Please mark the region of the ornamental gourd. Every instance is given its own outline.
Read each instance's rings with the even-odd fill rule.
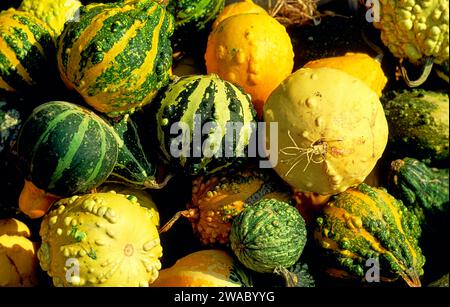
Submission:
[[[364,181],[375,166],[377,161],[381,156],[387,143],[388,133],[388,126],[382,106],[376,93],[360,80],[340,70],[326,67],[322,68],[306,68],[298,70],[289,77],[271,94],[264,108],[264,119],[266,123],[278,122],[278,144],[279,148],[278,161],[274,168],[281,177],[294,188],[302,192],[312,192],[324,195],[337,194]],[[270,133],[266,133],[266,147],[270,146]]]
[[[212,30],[215,30],[220,23],[224,20],[230,17],[241,14],[255,13],[262,14],[268,14],[266,10],[260,6],[256,4],[251,0],[245,0],[243,1],[239,1],[226,5],[225,7],[215,20],[212,26]]]
[[[193,180],[191,201],[187,206],[187,210],[179,212],[161,229],[161,232],[167,231],[180,216],[186,217],[191,223],[194,233],[200,240],[201,244],[206,245],[220,244],[224,245],[229,243],[229,235],[233,219],[242,212],[246,206],[251,205],[262,199],[272,198],[288,202],[290,201],[290,191],[279,179],[270,172],[256,169],[248,169],[240,171],[235,171],[227,170],[208,176],[200,176]]]
[[[149,211],[138,203],[136,198],[110,192],[89,194],[64,199],[55,204],[54,208],[42,221],[40,232],[42,239],[42,244],[38,251],[38,256],[41,267],[51,277],[55,286],[147,286],[157,278],[161,267],[160,258],[162,254],[162,248],[156,226],[152,221],[152,217]],[[76,260],[79,265],[78,275],[73,275],[67,278],[67,262]]]
[[[230,165],[244,162],[248,146],[255,127],[255,112],[248,96],[242,89],[212,74],[213,75],[187,76],[176,79],[162,94],[158,101],[156,115],[157,135],[163,155],[174,167],[187,174],[195,175],[215,172]]]
[[[433,63],[440,64],[449,59],[449,0],[415,0],[405,1],[395,0],[393,1],[381,1],[378,5],[378,11],[379,21],[374,22],[374,26],[381,30],[381,41],[387,46],[394,56],[400,59],[405,59],[416,65],[425,65],[422,76],[416,81],[410,81],[406,69],[402,68],[402,72],[405,80],[409,86],[413,87],[421,85],[427,78],[431,70]]]
[[[212,249],[210,250],[203,250],[195,252],[181,258],[171,267],[160,271],[159,277],[150,287],[252,287],[252,282],[251,277],[247,274],[241,264],[234,259],[227,251]]]
[[[64,31],[60,37],[57,57],[59,71],[63,81],[69,89],[74,89],[83,97],[86,102],[98,111],[114,117],[123,113],[131,112],[135,109],[151,102],[159,89],[168,83],[172,60],[172,52],[169,39],[173,32],[173,17],[167,12],[164,7],[151,0],[142,0],[103,4],[92,4],[82,8],[79,20],[68,22]]]
[[[365,279],[368,259],[379,259],[381,280],[388,281],[402,278],[409,286],[416,287],[421,285],[419,277],[423,275],[423,268],[425,260],[418,242],[421,231],[417,217],[405,207],[401,201],[397,200],[384,190],[371,187],[363,183],[356,188],[352,188],[336,196],[327,204],[322,213],[317,219],[314,237],[326,260],[325,262],[330,266],[327,271],[337,277],[347,276]]]
[[[0,12],[0,94],[3,92],[17,92],[24,93],[30,89],[38,87],[48,80],[48,68],[51,67],[51,58],[54,47],[54,43],[51,36],[50,32],[44,23],[29,13],[12,9]]]
[[[326,67],[339,69],[351,75],[360,79],[365,83],[381,97],[384,88],[387,82],[387,79],[382,69],[380,62],[364,53],[347,53],[343,56],[340,56],[327,58],[323,58],[306,63],[302,68],[315,68]]]
[[[420,90],[389,92],[383,97],[382,101],[390,130],[388,152],[393,159],[403,158],[407,156],[421,160],[430,166],[441,167],[448,167],[449,147],[449,101],[448,94],[430,91]]]
[[[266,14],[239,14],[223,20],[209,35],[205,57],[207,72],[216,74],[225,80],[239,85],[251,95],[252,102],[259,116],[262,117],[264,104],[271,93],[292,71],[294,63],[294,55],[293,48],[290,38],[285,29],[276,19]]]
[[[167,10],[174,15],[175,21],[175,32],[186,33],[185,31],[188,29],[193,32],[208,29],[208,28],[223,8],[225,1],[223,0],[179,0],[177,1],[169,1]]]
[[[52,36],[55,40],[60,35],[64,28],[65,22],[74,17],[76,13],[81,6],[81,2],[77,0],[23,0],[19,8],[21,10],[28,12],[32,14],[37,18],[45,22],[48,27],[52,32]]]
[[[30,240],[31,232],[27,225],[16,219],[12,218],[8,219],[0,220],[0,287],[24,287],[37,286],[38,282],[37,274],[39,265],[36,253],[37,253],[38,245]]]
[[[294,207],[285,202],[274,199],[263,199],[253,205],[246,207],[233,221],[229,239],[231,248],[241,263],[248,268],[254,271],[262,273],[273,273],[276,269],[291,267],[298,261],[302,253],[306,243],[306,228],[305,223],[302,217]]]

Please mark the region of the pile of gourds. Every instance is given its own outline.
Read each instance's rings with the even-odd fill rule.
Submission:
[[[274,12],[247,0],[230,3],[223,0],[123,0],[117,1],[23,0],[0,10],[0,182],[3,191],[0,197],[0,286],[187,286],[296,286],[347,285],[371,286],[377,284],[418,287],[448,273],[448,206],[449,100],[445,91],[448,80],[448,0],[382,1],[375,27],[363,27],[366,52],[351,46],[326,58],[307,41],[300,41],[297,33],[323,27],[339,15],[325,16],[322,25],[316,12],[309,23],[282,25]],[[409,61],[421,81],[410,81],[405,61]],[[328,46],[333,45],[333,28],[319,38]],[[364,17],[371,8],[359,7],[353,18]],[[430,76],[432,62],[445,68]],[[314,57],[298,59],[309,48]]]

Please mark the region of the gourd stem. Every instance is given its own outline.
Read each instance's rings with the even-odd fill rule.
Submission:
[[[363,40],[371,49],[377,53],[377,55],[374,59],[380,63],[382,63],[382,61],[384,57],[384,52],[381,47],[371,41],[367,36],[365,32],[365,28],[364,27],[361,31],[361,36]]]
[[[409,287],[421,287],[421,282],[419,277],[416,271],[412,270],[410,271],[407,272],[409,273],[402,273],[400,274],[404,281],[406,282]]]
[[[159,234],[165,233],[165,232],[169,231],[175,222],[182,216],[188,218],[192,216],[192,210],[194,209],[188,209],[190,210],[185,210],[177,212],[164,226],[159,229]]]
[[[156,190],[164,188],[168,183],[174,176],[173,174],[168,174],[161,183],[157,183],[156,180],[149,180],[144,183],[144,186],[147,188],[152,189],[156,189]]]
[[[408,73],[406,68],[404,67],[402,62],[400,62],[400,65],[402,76],[405,82],[408,86],[409,87],[414,88],[412,87],[417,87],[423,84],[427,79],[431,72],[434,63],[433,62],[433,58],[431,57],[427,57],[424,64],[422,73],[420,77],[416,80],[412,81],[409,78]]]
[[[286,287],[296,287],[296,286],[298,283],[298,279],[297,275],[291,272],[285,268],[280,266],[275,268],[274,273],[283,277],[284,281],[285,281]]]

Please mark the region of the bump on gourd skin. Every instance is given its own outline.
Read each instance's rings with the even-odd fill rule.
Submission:
[[[110,192],[89,194],[82,196],[75,196],[59,201],[51,212],[44,219],[41,225],[40,234],[42,238],[42,244],[38,252],[38,256],[41,267],[53,279],[54,286],[147,286],[157,278],[161,266],[160,259],[162,255],[162,249],[157,229],[153,222],[150,212],[145,208],[140,206],[135,197]],[[67,278],[68,267],[73,266],[73,261],[78,261],[80,274]],[[70,258],[72,263],[66,264]]]
[[[39,264],[36,255],[38,245],[30,240],[31,232],[27,225],[16,219],[8,219],[0,220],[0,287],[29,287],[38,285],[37,273]]]
[[[214,175],[206,177],[201,176],[193,180],[192,199],[188,206],[188,212],[187,216],[191,223],[195,234],[199,237],[201,243],[205,245],[222,244],[228,244],[232,221],[245,207],[253,204],[263,198],[274,198],[285,201],[289,201],[290,197],[290,193],[287,187],[269,173],[257,170],[247,170],[242,172],[232,173],[227,171]]]
[[[433,216],[448,214],[449,200],[449,169],[442,169],[430,168],[418,160],[406,157],[406,158],[393,161],[391,164],[389,186],[391,192],[397,197],[402,200],[407,207],[415,213],[421,223],[425,223],[432,227],[434,223]]]
[[[387,152],[393,159],[409,157],[418,159],[430,166],[437,167],[448,167],[449,147],[449,103],[448,94],[419,89],[419,90],[391,92],[386,93],[382,100],[383,105],[389,127],[389,143]]]
[[[306,229],[305,222],[297,210],[292,206],[285,202],[274,199],[263,199],[253,205],[246,207],[233,221],[230,236],[230,242],[231,248],[241,263],[248,268],[257,272],[264,273],[270,273],[279,267],[287,268],[292,266],[299,260],[306,242]]]
[[[346,275],[353,276],[364,279],[366,271],[366,260],[379,258],[381,277],[388,279],[403,278],[411,286],[420,286],[419,277],[423,275],[423,268],[425,259],[417,242],[422,231],[415,215],[406,208],[401,201],[395,199],[383,189],[372,188],[364,183],[335,196],[325,207],[321,216],[317,218],[314,237],[318,245],[323,251],[334,268]]]
[[[381,38],[383,42],[397,58],[401,59],[406,58],[411,62],[417,64],[424,58],[429,56],[434,58],[435,63],[439,64],[449,58],[449,0],[380,0],[380,22],[373,23],[375,27],[381,30]]]

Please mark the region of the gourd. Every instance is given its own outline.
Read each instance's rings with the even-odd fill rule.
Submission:
[[[251,0],[242,0],[244,1],[239,1],[228,4],[224,8],[215,20],[212,26],[212,30],[215,30],[220,23],[224,20],[230,17],[241,14],[255,13],[262,14],[267,14],[266,10],[260,6],[256,4]]]
[[[425,223],[431,226],[437,222],[436,217],[441,216],[448,215],[449,199],[449,169],[442,169],[430,168],[418,160],[406,157],[406,158],[393,161],[391,164],[389,180],[389,191],[406,205],[409,209],[415,213],[421,223]]]
[[[46,23],[48,27],[52,32],[52,37],[56,40],[63,30],[65,22],[69,20],[74,17],[76,18],[75,14],[82,4],[77,0],[23,0],[19,8],[21,10],[28,12],[32,14],[37,18]]]
[[[11,8],[0,12],[0,95],[5,92],[16,93],[16,92],[23,93],[36,88],[48,80],[48,68],[51,67],[51,56],[54,48],[54,44],[50,32],[44,23],[29,13],[16,10]]]
[[[364,280],[369,259],[377,260],[381,280],[389,281],[401,278],[411,287],[416,287],[422,285],[419,277],[423,275],[423,268],[425,259],[417,242],[421,232],[419,223],[415,215],[407,209],[403,203],[387,193],[384,189],[373,188],[363,183],[358,186],[347,190],[333,197],[323,210],[321,216],[317,218],[314,234],[315,241],[325,257],[328,268],[328,272],[336,277],[348,276]]]
[[[250,97],[240,88],[212,74],[212,75],[187,76],[176,79],[162,94],[158,101],[156,114],[157,134],[163,157],[176,169],[180,170],[186,174],[195,175],[215,172],[226,167],[244,162],[248,146],[250,142],[252,133],[255,128],[255,112],[250,101]],[[229,130],[234,129],[235,138]],[[202,133],[208,134],[204,138]]]
[[[448,288],[449,286],[449,275],[447,272],[447,274],[438,279],[439,280],[434,281],[427,286],[429,287],[444,287]]]
[[[139,128],[136,122],[127,114],[117,122],[112,123],[113,127],[121,141],[119,148],[117,161],[112,172],[106,180],[109,182],[123,183],[135,188],[142,188],[159,189],[163,187],[171,177],[169,174],[162,183],[158,183],[156,177],[157,166],[155,157],[148,154],[149,152],[143,145],[142,139],[139,133]]]
[[[421,85],[427,78],[434,63],[439,64],[449,59],[449,0],[420,0],[402,1],[396,0],[394,1],[384,1],[378,4],[379,16],[380,20],[375,22],[373,25],[381,31],[381,41],[387,46],[394,56],[402,60],[407,60],[416,65],[423,65],[424,69],[422,75],[417,81],[410,81],[406,69],[402,67],[402,73],[407,84],[411,87],[415,87]]]
[[[300,192],[312,192],[322,195],[337,194],[364,181],[375,166],[377,161],[382,155],[387,143],[388,127],[382,106],[376,93],[360,80],[340,70],[325,67],[323,68],[306,68],[298,70],[289,77],[271,94],[264,108],[264,119],[266,123],[278,122],[278,163],[273,167],[279,176]],[[266,148],[270,147],[270,134],[266,132]]]
[[[150,0],[111,3],[107,4],[91,4],[81,9],[79,20],[75,21],[69,21],[59,39],[59,45],[57,54],[58,66],[61,77],[68,88],[76,90],[84,99],[87,104],[111,117],[115,117],[121,114],[131,112],[138,108],[151,102],[156,95],[157,91],[169,82],[169,76],[172,63],[172,52],[169,39],[173,32],[173,17],[167,12],[164,7]]]
[[[246,273],[244,268],[226,251],[214,249],[198,251],[185,256],[178,260],[172,267],[161,270],[158,279],[150,287],[252,287],[251,277]]]
[[[31,233],[27,225],[16,219],[12,218],[0,220],[0,287],[26,287],[37,286],[38,283],[37,272],[39,264],[36,255],[38,245],[30,240]]]
[[[231,248],[241,263],[248,268],[254,271],[262,273],[268,273],[273,272],[278,268],[287,268],[292,266],[297,262],[301,255],[306,242],[306,229],[304,220],[295,208],[287,203],[274,199],[264,199],[251,206],[247,206],[233,221],[229,239]]]
[[[135,197],[128,197],[123,195],[110,192],[88,194],[81,196],[74,196],[58,201],[53,209],[44,218],[41,225],[40,234],[42,238],[42,244],[38,251],[38,257],[41,267],[52,278],[54,286],[147,286],[155,280],[161,267],[160,258],[162,254],[162,248],[156,226],[152,221],[152,216],[146,208],[140,206]]]
[[[69,196],[90,191],[103,183],[112,171],[117,159],[118,151],[118,140],[113,129],[102,119],[90,110],[67,102],[56,101],[45,103],[34,109],[32,113],[24,123],[18,141],[18,152],[22,170],[27,180],[32,182],[38,188],[56,196]]]
[[[448,94],[422,90],[412,90],[410,91],[392,91],[386,94],[382,100],[390,131],[388,152],[392,160],[400,158],[409,157],[415,158],[420,160],[431,166],[442,167],[447,167],[447,162],[449,154],[449,103]]]
[[[290,201],[290,192],[279,179],[270,172],[251,168],[240,171],[227,170],[208,176],[199,176],[193,180],[191,201],[187,206],[187,210],[179,212],[162,228],[160,232],[164,232],[168,230],[177,219],[182,216],[186,217],[191,223],[194,234],[198,237],[202,245],[224,245],[229,243],[229,236],[233,219],[243,211],[245,206],[252,205],[259,200],[264,199],[272,198],[288,202]]]
[[[237,84],[250,94],[255,108],[259,117],[262,117],[263,106],[271,92],[287,77],[291,74],[294,63],[294,55],[293,48],[290,38],[285,29],[277,20],[267,14],[252,14],[239,14],[223,20],[209,35],[205,56],[207,72],[216,74],[225,80]]]
[[[342,56],[323,58],[306,63],[302,68],[315,68],[326,67],[339,69],[351,75],[360,79],[381,97],[382,96],[382,92],[387,82],[387,79],[382,69],[380,62],[376,60],[364,53],[353,53],[349,52]]]
[[[135,199],[132,197],[136,197],[137,201],[140,205],[148,210],[151,215],[152,222],[159,228],[160,222],[160,218],[158,209],[150,194],[144,190],[140,189],[133,188],[124,185],[112,183],[106,183],[97,188],[97,192],[108,192],[113,191],[119,194],[125,195],[128,199],[129,198],[133,200]]]

